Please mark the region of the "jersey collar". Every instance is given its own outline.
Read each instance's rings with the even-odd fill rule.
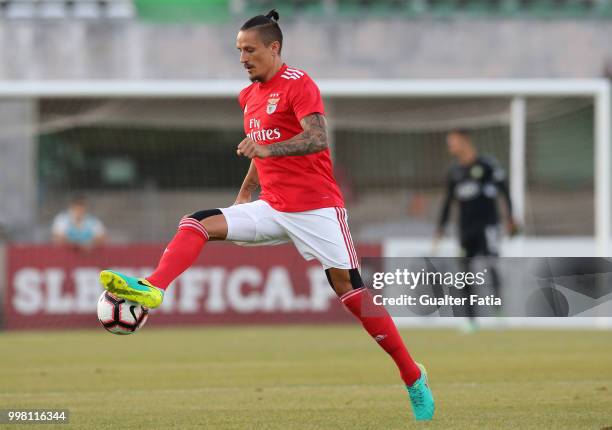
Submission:
[[[280,76],[284,73],[288,66],[284,62],[281,67],[277,73],[268,81],[263,83],[259,82],[259,88],[261,89],[266,88],[270,86],[280,79]]]

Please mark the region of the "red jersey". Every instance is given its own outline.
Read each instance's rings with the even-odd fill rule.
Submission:
[[[244,128],[247,136],[260,144],[281,143],[304,131],[299,120],[311,114],[324,114],[324,107],[318,87],[306,73],[283,64],[278,73],[266,83],[254,83],[241,91],[239,97],[239,102],[244,114]],[[285,156],[254,159],[258,174],[261,190],[260,198],[266,201],[276,210],[286,212],[299,212],[328,207],[345,207],[342,196],[333,174],[329,148],[317,153],[300,156]]]

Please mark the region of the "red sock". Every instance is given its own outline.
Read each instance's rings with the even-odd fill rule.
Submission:
[[[150,283],[159,288],[165,290],[169,284],[193,264],[200,253],[203,247],[208,240],[208,234],[203,226],[196,220],[192,218],[183,218],[179,224],[178,231],[165,250],[154,273],[146,278]]]
[[[370,293],[366,288],[362,288],[345,293],[340,299],[348,310],[359,319],[366,330],[393,359],[399,369],[401,377],[406,385],[412,385],[420,376],[420,370],[408,352],[396,327],[391,317],[383,306],[374,304]]]

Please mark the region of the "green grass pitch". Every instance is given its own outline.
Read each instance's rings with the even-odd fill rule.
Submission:
[[[102,429],[351,429],[598,429],[612,427],[612,331],[484,331],[468,336],[449,330],[406,330],[401,333],[414,356],[427,365],[437,404],[436,418],[430,423],[414,423],[405,390],[400,384],[394,364],[358,326],[278,327],[254,327],[166,329],[146,328],[136,335],[120,337],[99,330],[0,334],[0,408],[69,408],[71,424],[57,428]],[[12,425],[5,428],[47,428],[40,425]]]

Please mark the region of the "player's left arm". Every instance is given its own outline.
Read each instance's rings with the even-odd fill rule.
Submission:
[[[261,158],[287,156],[301,156],[316,153],[324,150],[328,148],[328,141],[326,121],[324,115],[317,113],[313,113],[302,118],[300,122],[303,131],[288,140],[267,145],[260,145],[248,137],[241,142],[238,146],[238,154],[243,155],[251,159],[256,158]]]
[[[513,236],[519,231],[513,216],[513,208],[506,175],[504,169],[495,164],[492,167],[492,172],[494,181],[505,203],[507,216],[506,227],[509,235]]]
[[[303,118],[299,123],[304,131],[283,142],[274,143],[266,146],[270,153],[269,157],[280,157],[288,155],[303,155],[314,154],[328,148],[327,137],[327,124],[324,116],[318,113],[314,113]]]
[[[296,156],[312,154],[322,151],[328,148],[328,142],[326,121],[324,115],[317,113],[305,116],[300,122],[303,132],[285,141],[268,145],[267,148],[270,152],[270,156],[276,157],[279,156]]]

